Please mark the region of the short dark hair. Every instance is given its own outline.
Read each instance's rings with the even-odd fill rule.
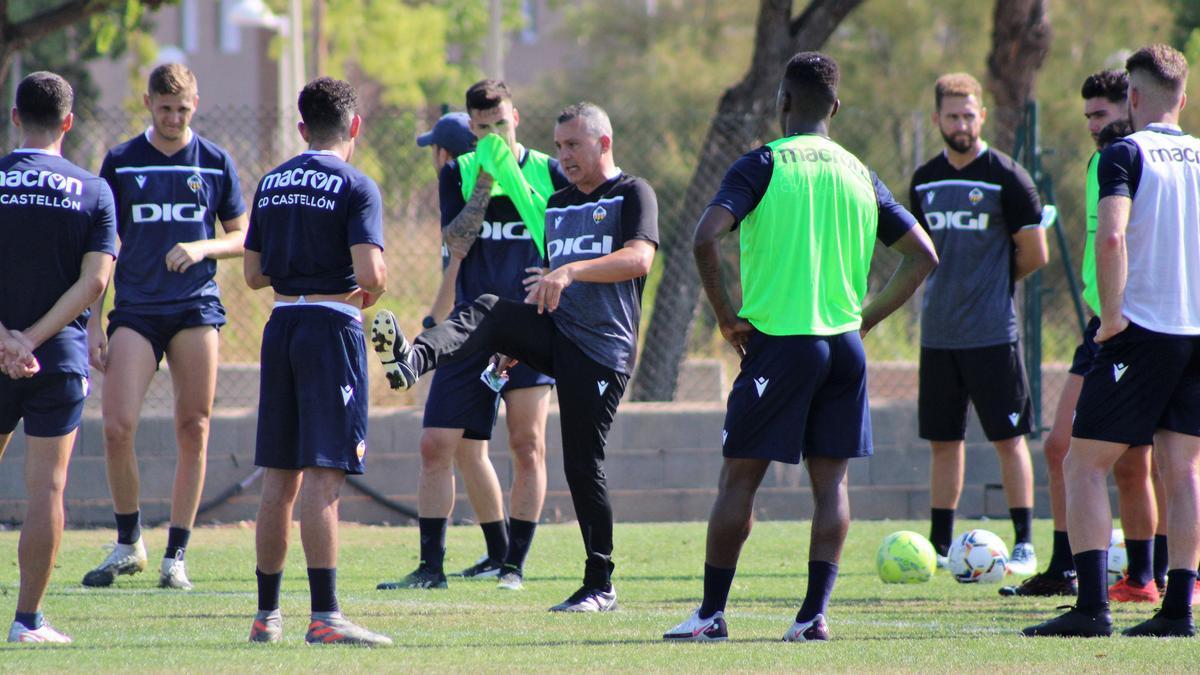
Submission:
[[[1113,103],[1121,103],[1126,100],[1128,87],[1128,72],[1120,70],[1106,70],[1089,75],[1085,80],[1081,89],[1081,95],[1082,99],[1104,98]]]
[[[1097,145],[1101,148],[1105,148],[1112,143],[1133,133],[1132,123],[1127,119],[1117,119],[1105,126],[1097,135]]]
[[[73,89],[65,79],[54,73],[46,71],[38,71],[28,75],[19,82],[16,92],[15,101],[18,116],[22,124],[43,131],[50,131],[58,129],[71,111],[74,95]]]
[[[561,111],[556,119],[556,124],[562,124],[575,119],[583,120],[588,133],[597,138],[607,135],[611,139],[613,135],[612,125],[608,115],[601,107],[594,103],[584,101],[567,106]]]
[[[310,81],[300,92],[298,104],[301,117],[311,137],[315,140],[323,142],[349,139],[349,132],[352,120],[357,111],[358,103],[356,91],[348,82],[325,76]]]
[[[503,102],[512,100],[511,94],[507,86],[502,80],[486,79],[475,83],[468,88],[465,97],[466,109],[468,113],[472,110],[489,110],[498,106]]]
[[[194,74],[186,65],[179,63],[166,63],[158,66],[152,71],[148,79],[148,94],[153,95],[173,95],[196,94],[198,90],[198,85]]]
[[[1152,76],[1159,84],[1176,92],[1182,92],[1188,76],[1188,64],[1185,56],[1177,50],[1165,44],[1155,44],[1139,49],[1126,60],[1126,70],[1131,74],[1137,71],[1142,71]]]
[[[943,99],[950,96],[970,97],[975,96],[982,105],[982,87],[976,78],[966,72],[956,72],[942,75],[935,81],[935,108],[940,111]]]
[[[794,93],[792,104],[811,113],[828,114],[837,100],[837,93],[840,77],[839,66],[833,58],[816,51],[799,52],[791,58],[785,67],[784,80],[789,90]]]

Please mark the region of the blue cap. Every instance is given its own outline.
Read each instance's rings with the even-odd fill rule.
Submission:
[[[455,156],[469,152],[474,149],[477,140],[469,125],[469,117],[466,113],[458,112],[453,112],[442,116],[435,124],[431,131],[417,137],[417,145],[423,147],[435,144],[446,149]]]

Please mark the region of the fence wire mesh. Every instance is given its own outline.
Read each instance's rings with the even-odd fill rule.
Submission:
[[[688,186],[695,180],[716,186],[726,167],[716,167],[705,176],[694,176],[707,142],[721,142],[720,132],[706,136],[713,115],[702,109],[664,121],[649,105],[636,110],[609,110],[615,130],[614,149],[618,164],[627,171],[644,177],[657,189],[663,246],[644,293],[643,340],[635,380],[666,372],[672,379],[671,399],[721,401],[737,368],[736,357],[721,339],[692,274],[676,278],[674,282],[691,288],[661,287],[666,254],[676,253],[680,264],[690,265],[690,231],[705,203],[688,199]],[[429,151],[416,146],[414,138],[437,118],[426,110],[382,109],[367,114],[353,162],[378,181],[384,198],[389,292],[379,303],[396,313],[406,331],[417,332],[440,281],[440,239],[436,176]],[[832,136],[876,171],[901,201],[905,203],[912,169],[941,150],[941,140],[924,111],[903,114],[865,109],[844,109],[835,120]],[[220,262],[218,278],[230,323],[222,331],[218,407],[251,407],[257,405],[257,369],[261,332],[272,305],[269,291],[252,292],[243,284],[240,259]],[[276,110],[241,107],[201,109],[193,120],[193,129],[228,150],[237,164],[247,205],[259,178],[295,150],[296,139],[280,139]],[[872,397],[915,400],[919,296],[867,337]],[[1056,261],[1044,273],[1053,292],[1044,301],[1045,406],[1055,404],[1078,334],[1061,268]],[[97,172],[106,150],[146,128],[146,114],[116,109],[77,110],[77,121],[67,140],[63,154],[85,168]],[[519,138],[524,144],[553,154],[553,126],[558,107],[522,105]],[[423,390],[397,395],[387,390],[379,367],[372,361],[372,405],[393,406],[419,404]],[[647,327],[661,311],[660,321],[690,321],[691,329],[676,331],[680,345],[646,340]],[[877,253],[870,277],[870,289],[878,290],[895,269],[899,257],[881,248]],[[147,399],[146,410],[171,410],[170,384],[155,382]],[[736,237],[727,237],[729,278],[736,279]],[[1082,228],[1067,223],[1075,261],[1079,259]],[[685,304],[667,311],[657,300],[668,296]],[[738,155],[754,145],[733,138]],[[15,145],[10,129],[7,145]]]

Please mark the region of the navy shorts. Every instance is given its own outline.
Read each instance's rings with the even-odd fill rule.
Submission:
[[[147,339],[152,346],[156,364],[160,363],[171,340],[179,332],[186,329],[201,326],[212,326],[218,329],[226,323],[226,312],[220,300],[215,298],[206,298],[183,304],[177,309],[161,312],[148,312],[141,308],[115,309],[110,312],[107,333],[110,338],[117,328],[123,326],[133,330]]]
[[[255,464],[263,467],[294,470],[310,467],[335,468],[350,474],[363,474],[366,448],[369,391],[366,362],[366,344],[360,321],[336,310],[316,305],[275,308],[264,329],[261,353],[260,393]]]
[[[1100,325],[1100,318],[1093,316],[1085,328],[1081,343],[1075,351],[1069,373],[1081,376],[1085,376],[1092,366],[1100,347],[1094,340]]]
[[[423,419],[423,428],[463,429],[465,440],[489,440],[495,423],[501,394],[495,392],[481,381],[480,376],[487,367],[492,354],[480,352],[465,359],[442,364],[435,370],[426,401]],[[538,386],[553,386],[556,380],[522,363],[509,370],[509,379],[501,392]]]
[[[973,404],[987,439],[991,441],[1005,440],[1030,433],[1032,411],[1019,344],[1015,343],[967,349],[949,349],[921,348],[919,370],[918,415],[919,437],[932,441],[960,441],[965,438],[968,403]]]
[[[24,419],[24,429],[27,436],[50,438],[64,436],[73,431],[80,425],[85,400],[89,391],[89,379],[81,375],[72,373],[46,373],[27,378],[14,380],[0,374],[0,435],[9,434],[14,430],[19,420]]]
[[[1072,435],[1078,438],[1099,440],[1137,446],[1152,444],[1155,430],[1162,429],[1200,437],[1200,337],[1167,335],[1152,331],[1131,323],[1128,328],[1101,345],[1092,367],[1085,376],[1074,419]]]
[[[739,374],[729,395],[723,434],[723,453],[726,458],[762,459],[795,464],[808,457],[849,458],[868,456],[872,453],[872,435],[868,398],[865,354],[858,331],[832,336],[770,336],[757,331],[749,338]]]

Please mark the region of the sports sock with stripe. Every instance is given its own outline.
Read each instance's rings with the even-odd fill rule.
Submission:
[[[168,531],[168,541],[164,557],[170,559],[176,558],[176,552],[185,551],[190,538],[191,530],[186,528],[171,526]]]
[[[524,563],[532,543],[537,526],[536,522],[511,518],[509,522],[509,533],[508,548],[503,560],[505,567],[513,567],[519,570],[523,569]]]

